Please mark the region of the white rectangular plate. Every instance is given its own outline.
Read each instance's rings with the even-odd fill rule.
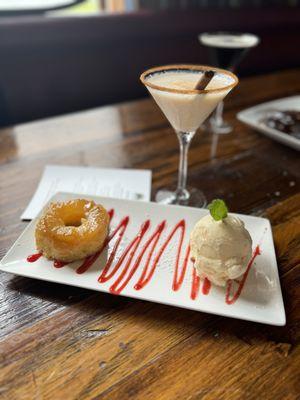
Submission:
[[[269,137],[277,141],[287,145],[299,151],[300,149],[300,140],[292,136],[271,128],[260,122],[263,117],[264,117],[266,112],[272,110],[300,110],[300,96],[298,95],[264,103],[244,110],[238,113],[237,117],[240,121],[264,134]]]
[[[93,196],[84,196],[88,199],[92,199],[104,205],[108,210],[113,209],[114,213],[111,222],[110,233],[114,232],[121,221],[128,216],[129,221],[108,274],[113,270],[128,246],[133,243],[131,250],[134,250],[137,235],[145,221],[149,220],[149,226],[137,247],[136,251],[122,280],[122,274],[131,253],[130,251],[120,267],[112,277],[105,282],[99,283],[98,280],[118,238],[118,233],[111,241],[88,270],[82,274],[75,272],[82,262],[75,262],[60,268],[55,268],[52,262],[42,257],[32,264],[27,261],[27,256],[36,252],[34,235],[37,218],[32,221],[2,260],[0,266],[0,270],[23,276],[105,292],[109,292],[114,288],[117,293],[131,272],[132,275],[127,284],[119,294],[130,297],[225,316],[275,325],[285,325],[285,315],[270,224],[267,219],[250,216],[240,215],[253,239],[253,250],[258,244],[262,252],[255,259],[245,279],[245,283],[240,295],[232,305],[225,301],[227,292],[230,300],[240,285],[234,281],[230,290],[213,286],[209,289],[203,282],[196,279],[192,262],[186,255],[190,233],[195,223],[208,212],[207,210],[178,206],[168,206],[150,203]],[[145,277],[147,277],[166,240],[179,221],[185,220],[185,229],[179,261],[178,276],[182,273],[185,257],[187,261],[184,279],[177,291],[172,289],[176,261],[182,228],[178,228],[159,259],[151,279],[142,289],[138,290],[134,287],[139,281],[147,262],[153,242],[151,242],[134,273],[135,262],[160,223],[165,220],[166,224],[153,252]],[[81,197],[79,194],[59,193],[52,199],[56,201]],[[194,296],[190,295],[194,288]],[[120,283],[116,284],[118,278]]]

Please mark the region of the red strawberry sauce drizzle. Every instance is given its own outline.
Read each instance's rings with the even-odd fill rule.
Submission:
[[[253,264],[256,257],[261,254],[261,251],[259,245],[257,245],[249,262],[246,270],[238,284],[238,286],[234,293],[232,293],[232,288],[233,284],[232,280],[229,280],[227,284],[225,300],[228,305],[234,304],[236,302],[240,295],[244,286],[250,270]]]
[[[32,263],[37,261],[42,255],[42,253],[38,253],[30,255],[27,258],[27,262]]]

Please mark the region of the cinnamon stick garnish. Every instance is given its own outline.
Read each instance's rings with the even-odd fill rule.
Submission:
[[[203,74],[199,80],[196,86],[195,87],[196,90],[204,90],[209,83],[212,79],[214,76],[215,72],[212,70],[205,70]]]

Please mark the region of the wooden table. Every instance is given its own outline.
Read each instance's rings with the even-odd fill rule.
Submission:
[[[300,349],[299,345],[300,237],[299,153],[270,140],[239,123],[234,116],[239,110],[261,102],[300,93],[299,69],[265,76],[244,79],[226,102],[226,117],[234,126],[234,133],[220,137],[216,157],[210,158],[212,135],[199,133],[194,139],[190,152],[189,183],[203,189],[209,200],[216,197],[224,197],[232,211],[267,216],[272,222],[287,318],[286,327],[274,327],[225,318],[54,284],[47,283],[1,273],[0,329],[1,333],[0,351],[1,371],[0,397],[10,400],[17,399],[119,399],[181,399],[185,400],[212,399],[299,399]],[[152,168],[153,174],[153,193],[158,188],[175,182],[178,158],[178,146],[175,135],[153,101],[147,99],[8,128],[0,130],[0,252],[2,257],[27,224],[18,219],[32,195],[46,164],[86,165],[108,167]]]

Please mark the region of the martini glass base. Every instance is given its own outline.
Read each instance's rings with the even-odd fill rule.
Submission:
[[[173,191],[168,189],[162,189],[157,192],[155,197],[155,201],[161,204],[165,204],[182,205],[193,207],[204,208],[207,204],[206,199],[202,191],[195,188],[191,188],[189,187],[186,191],[179,196],[176,190]]]
[[[232,126],[225,121],[220,122],[222,123],[217,123],[213,118],[209,121],[209,130],[214,133],[221,134],[227,134],[231,132],[232,132],[233,129]]]

